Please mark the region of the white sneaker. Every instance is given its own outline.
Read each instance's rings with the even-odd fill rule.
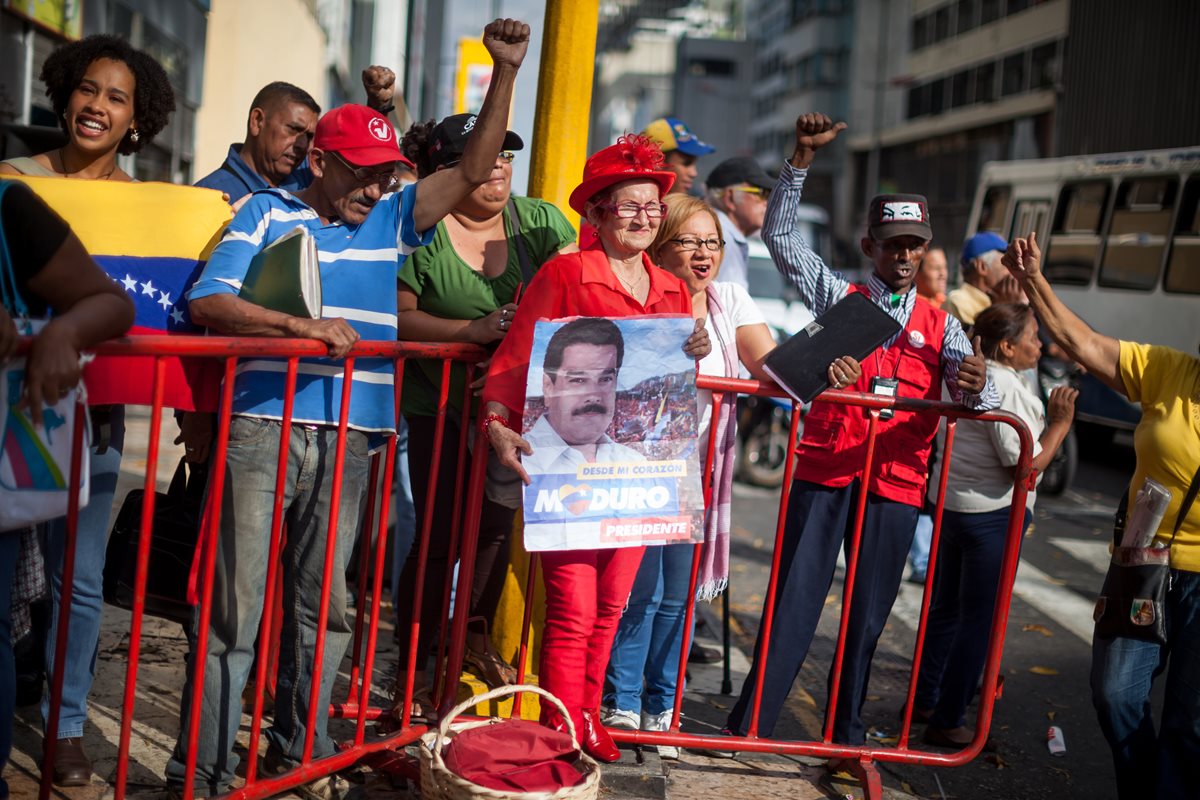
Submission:
[[[638,730],[639,721],[638,714],[632,711],[617,709],[606,709],[601,719],[602,724],[606,727],[616,729],[634,731]]]
[[[673,713],[673,709],[669,709],[659,714],[648,714],[642,711],[641,718],[641,730],[648,731],[669,731]],[[675,760],[679,759],[679,748],[671,745],[657,745],[657,751],[661,759]]]

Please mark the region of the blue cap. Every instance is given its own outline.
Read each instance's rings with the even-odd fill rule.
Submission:
[[[687,155],[698,157],[715,152],[715,148],[698,139],[682,121],[676,118],[666,117],[653,120],[642,133],[646,136],[656,141],[664,153],[676,150]]]
[[[1005,239],[993,232],[982,232],[974,235],[965,242],[961,256],[961,262],[965,264],[989,251],[999,251],[1003,252],[1007,250],[1008,244]]]

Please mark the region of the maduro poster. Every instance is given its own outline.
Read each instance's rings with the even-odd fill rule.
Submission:
[[[690,316],[656,316],[612,319],[590,317],[537,322],[528,373],[523,435],[534,451],[521,460],[532,481],[524,490],[525,547],[530,551],[608,548],[703,541],[703,501],[697,433],[695,362],[681,350],[695,326]]]

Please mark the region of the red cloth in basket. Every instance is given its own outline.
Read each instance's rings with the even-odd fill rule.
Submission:
[[[526,720],[513,719],[458,732],[445,748],[443,754],[444,763],[451,772],[480,786],[503,791],[552,791],[581,784],[585,777],[575,765],[580,755],[570,735]]]

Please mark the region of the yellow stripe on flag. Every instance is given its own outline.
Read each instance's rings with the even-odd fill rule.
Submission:
[[[89,252],[94,255],[184,258],[206,260],[220,238],[231,217],[230,208],[219,191],[157,182],[142,183],[74,180],[54,177],[4,176],[23,181],[67,222]]]

